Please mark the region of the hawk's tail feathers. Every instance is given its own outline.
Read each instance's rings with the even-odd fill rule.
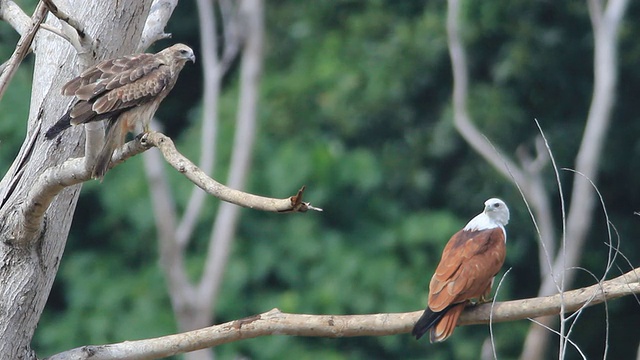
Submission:
[[[111,165],[111,160],[115,150],[123,144],[125,136],[127,132],[127,128],[122,125],[124,124],[118,117],[113,121],[108,121],[106,130],[105,141],[102,149],[98,155],[94,166],[92,170],[92,178],[102,181],[106,173],[109,169]]]
[[[68,111],[52,126],[51,126],[45,134],[45,139],[49,140],[53,139],[63,131],[70,127],[71,127],[71,122],[70,111]]]
[[[464,303],[459,303],[457,304],[453,304],[439,312],[433,312],[428,306],[422,315],[416,323],[412,331],[412,335],[419,339],[431,329],[430,338],[430,342],[441,342],[445,340],[453,333],[459,317],[466,304]]]

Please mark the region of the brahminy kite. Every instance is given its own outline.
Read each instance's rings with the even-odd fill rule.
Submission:
[[[473,218],[464,228],[453,235],[445,247],[439,264],[430,282],[429,289],[428,306],[412,330],[412,334],[418,339],[430,330],[430,342],[441,342],[448,338],[454,330],[461,312],[471,299],[476,299],[480,302],[485,302],[489,297],[494,277],[503,265],[506,254],[506,232],[505,227],[509,220],[509,209],[501,199],[491,198],[485,202],[484,211]]]

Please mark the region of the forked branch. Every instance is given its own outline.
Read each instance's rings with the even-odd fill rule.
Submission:
[[[93,39],[85,30],[84,26],[75,18],[56,5],[53,0],[41,0],[53,15],[60,20],[61,29],[44,24],[43,28],[58,35],[70,43],[76,50],[78,54],[78,63],[82,71],[95,62],[94,43]]]
[[[245,339],[271,335],[309,336],[314,337],[330,337],[381,336],[408,333],[423,311],[400,313],[357,315],[315,315],[282,313],[278,308],[265,313],[193,331],[151,339],[132,341],[107,345],[81,347],[52,356],[46,360],[79,359],[103,360],[118,359],[155,359],[215,346]],[[480,324],[490,322],[504,322],[558,314],[564,300],[564,310],[570,312],[628,295],[640,293],[640,268],[631,271],[617,278],[587,287],[552,296],[511,301],[492,304],[484,304],[466,309],[459,321],[458,325]]]

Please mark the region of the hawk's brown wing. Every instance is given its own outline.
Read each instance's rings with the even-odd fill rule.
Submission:
[[[435,312],[442,311],[450,305],[463,302],[467,300],[483,296],[490,288],[493,278],[502,267],[506,254],[504,231],[500,228],[478,231],[468,231],[462,230],[455,234],[446,245],[440,262],[430,282],[430,287],[428,305],[431,310]]]
[[[79,124],[111,118],[115,118],[127,110],[154,100],[167,86],[171,81],[170,65],[166,64],[165,57],[154,54],[140,54],[133,56],[126,56],[101,62],[90,68],[63,86],[62,93],[69,96],[75,95],[78,100],[62,118],[48,130],[45,136],[50,139],[68,127]]]
[[[134,56],[130,56],[104,61],[89,69],[63,87],[63,95],[75,95],[80,101],[73,106],[70,112],[71,124],[75,125],[91,121],[98,115],[113,113],[118,113],[129,108],[143,104],[152,100],[163,91],[168,83],[171,75],[169,65],[164,62],[164,57],[150,54],[142,54]]]

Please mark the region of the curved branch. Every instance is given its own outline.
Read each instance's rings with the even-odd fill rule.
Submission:
[[[516,164],[507,158],[504,153],[496,148],[488,141],[471,121],[467,108],[468,80],[466,54],[460,39],[459,23],[458,19],[460,15],[460,6],[458,0],[448,0],[447,29],[449,47],[454,85],[453,88],[453,118],[455,127],[468,144],[498,171],[507,178],[513,177],[516,183],[521,184],[527,184],[526,177]]]
[[[305,212],[308,210],[321,210],[301,201],[301,194],[283,199],[275,199],[251,194],[229,188],[208,177],[205,173],[189,160],[177,151],[173,142],[169,137],[157,132],[150,132],[143,135],[141,140],[143,144],[156,147],[161,151],[165,159],[169,164],[203,190],[221,200],[244,207],[260,210],[274,212]]]
[[[90,66],[95,63],[97,54],[96,51],[96,44],[92,36],[88,34],[83,24],[76,17],[69,14],[71,5],[66,2],[62,2],[62,4],[57,4],[52,0],[42,0],[49,10],[51,14],[59,20],[60,25],[60,29],[53,28],[52,26],[48,25],[44,28],[61,37],[72,45],[78,54],[78,65],[81,72]]]
[[[132,341],[115,344],[96,346],[85,346],[54,355],[46,360],[78,359],[105,360],[116,359],[154,359],[192,351],[250,338],[272,335],[327,337],[381,336],[408,333],[423,311],[361,315],[315,315],[283,313],[276,308],[265,313],[193,331],[151,339]],[[491,304],[485,304],[465,309],[457,325],[485,324],[489,322],[490,315],[493,322],[504,322],[559,314],[563,300],[563,309],[568,312],[628,295],[640,293],[640,268],[631,271],[617,278],[587,287],[552,296],[494,303],[492,315]]]

